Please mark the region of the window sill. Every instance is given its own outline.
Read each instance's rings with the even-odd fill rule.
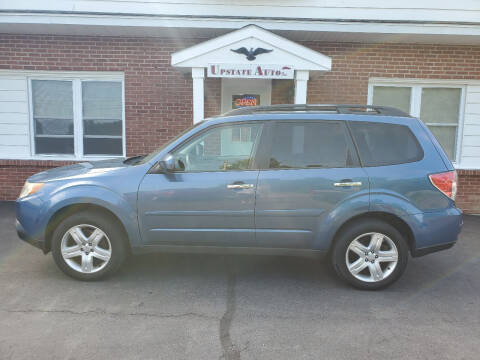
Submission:
[[[0,159],[5,160],[9,160],[32,161],[40,161],[71,162],[94,161],[123,158],[126,156],[122,155],[100,156],[86,156],[82,157],[62,156],[47,156],[49,155],[41,156],[19,157],[6,156],[8,157],[3,157],[2,158],[0,154]]]
[[[471,165],[473,166],[465,165],[464,165],[453,163],[452,164],[455,170],[480,170],[480,164],[477,166]]]

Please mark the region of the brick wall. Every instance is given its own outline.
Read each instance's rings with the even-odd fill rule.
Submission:
[[[218,115],[221,113],[221,78],[205,78],[204,85],[204,108],[205,118]]]
[[[284,80],[272,79],[272,83],[271,104],[293,104],[294,100],[294,80]]]
[[[40,161],[26,160],[28,161],[20,160],[0,160],[0,200],[13,200],[18,196],[25,181],[31,175],[48,169],[53,167],[57,167],[71,164],[74,162],[56,161]]]
[[[480,46],[427,45],[423,44],[393,44],[321,43],[309,42],[303,44],[332,58],[332,71],[312,75],[308,85],[308,103],[347,103],[358,104],[367,102],[368,86],[368,80],[372,77],[447,79],[480,79]]]
[[[458,206],[466,213],[480,214],[480,170],[457,170],[458,178],[458,188],[456,201]]]
[[[156,38],[99,37],[38,35],[0,35],[0,69],[95,71],[121,71],[125,73],[125,101],[127,155],[148,153],[167,141],[192,123],[192,81],[189,74],[184,74],[170,66],[170,54],[205,39],[182,39],[179,43],[171,39]],[[466,46],[406,44],[369,44],[305,42],[306,46],[332,57],[332,71],[324,73],[312,73],[308,85],[308,103],[366,103],[369,77],[453,79],[480,79],[480,46]],[[1,160],[0,165],[0,200],[15,199],[26,177],[36,172],[63,163],[57,162],[13,161]],[[480,171],[471,174],[460,171],[458,204],[466,211],[480,213]],[[205,79],[205,115],[210,116],[220,114],[221,83],[219,79]],[[285,89],[292,89],[293,81],[280,80],[272,82],[272,103],[291,102],[291,97],[286,96]]]

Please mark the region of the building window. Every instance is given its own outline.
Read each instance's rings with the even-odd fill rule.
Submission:
[[[122,88],[120,82],[95,81],[82,82],[82,104],[83,126],[84,133],[83,144],[84,154],[108,155],[113,154],[122,155]]]
[[[399,87],[387,86],[375,86],[373,92],[373,100],[372,104],[377,105],[383,104],[397,108],[407,113],[410,113],[411,101],[411,87]]]
[[[251,140],[251,128],[249,127],[236,127],[232,129],[232,141],[235,142],[250,142]]]
[[[94,80],[78,78],[72,79],[45,79],[30,79],[31,95],[32,130],[33,144],[32,155],[37,157],[48,156],[54,156],[61,158],[107,157],[124,155],[123,84],[121,80],[106,79]]]
[[[462,90],[458,88],[422,88],[421,95],[421,101],[420,118],[424,121],[443,147],[451,160],[455,160],[457,140],[461,97]]]
[[[32,95],[34,138],[34,144],[37,154],[74,154],[73,96],[72,95],[72,81],[56,81],[32,80]]]
[[[369,103],[375,105],[393,106],[408,113],[413,116],[418,117],[427,125],[440,143],[449,157],[454,162],[458,162],[458,151],[461,141],[459,127],[461,116],[463,112],[462,101],[464,89],[460,86],[452,86],[439,83],[426,83],[418,82],[409,84],[401,81],[388,83],[383,81],[379,83],[372,82],[369,87]]]

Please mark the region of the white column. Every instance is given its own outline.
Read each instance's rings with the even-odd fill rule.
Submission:
[[[295,73],[295,104],[306,104],[307,98],[307,82],[309,78],[309,71],[307,70],[297,70]]]
[[[193,124],[198,123],[204,119],[204,68],[202,67],[200,68],[192,68],[193,88]]]

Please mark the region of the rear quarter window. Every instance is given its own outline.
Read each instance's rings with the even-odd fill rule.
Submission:
[[[423,151],[417,139],[408,127],[404,125],[380,123],[360,122],[350,122],[352,133],[358,148],[359,153],[363,166],[381,166],[415,162],[421,160],[424,155]]]

